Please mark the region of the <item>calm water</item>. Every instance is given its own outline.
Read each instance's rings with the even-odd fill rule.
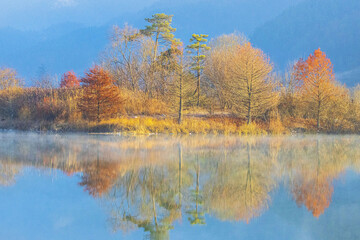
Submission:
[[[70,135],[45,135],[2,132],[0,138],[0,239],[47,239],[243,239],[360,239],[360,136],[315,136],[247,138],[211,136],[169,137],[137,137]]]

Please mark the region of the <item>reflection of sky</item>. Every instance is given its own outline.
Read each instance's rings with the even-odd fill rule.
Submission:
[[[14,240],[29,239],[69,239],[143,239],[143,232],[135,231],[125,235],[120,232],[112,233],[110,224],[107,220],[107,215],[99,201],[92,198],[78,184],[79,176],[68,177],[59,171],[43,174],[36,170],[28,169],[19,176],[15,185],[0,188],[0,210],[2,214],[0,221],[0,239]],[[176,221],[174,229],[170,233],[170,239],[276,239],[280,240],[295,239],[359,239],[360,231],[358,227],[360,223],[359,207],[360,191],[360,178],[354,172],[350,172],[334,182],[334,192],[330,206],[317,220],[305,207],[298,207],[284,187],[280,187],[272,193],[272,201],[269,208],[261,217],[250,220],[250,224],[231,222],[222,222],[212,217],[206,216],[207,226],[191,226],[184,215],[181,223]]]

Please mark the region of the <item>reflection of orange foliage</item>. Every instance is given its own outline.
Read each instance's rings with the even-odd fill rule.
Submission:
[[[325,209],[329,207],[333,191],[333,187],[331,183],[328,179],[320,179],[317,181],[313,181],[303,182],[299,184],[295,184],[292,192],[297,204],[299,205],[304,204],[307,208],[315,217],[319,217],[320,215],[324,213]]]
[[[92,163],[83,170],[84,174],[80,183],[81,186],[85,186],[85,190],[89,192],[89,194],[95,197],[101,196],[109,190],[113,185],[118,175],[118,172],[116,167],[116,163],[98,161]]]

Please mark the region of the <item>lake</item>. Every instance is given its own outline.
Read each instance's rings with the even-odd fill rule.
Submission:
[[[207,136],[164,136],[130,137],[111,135],[66,134],[62,135],[13,132],[0,132],[0,210],[2,214],[0,221],[0,239],[47,239],[241,239],[360,239],[360,137],[355,135],[341,136],[319,135],[265,137]]]

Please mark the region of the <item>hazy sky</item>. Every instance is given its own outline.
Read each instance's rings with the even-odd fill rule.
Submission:
[[[111,19],[119,16],[124,13],[134,12],[147,7],[158,0],[0,0],[0,28],[9,26],[21,29],[37,29],[46,27],[55,24],[63,22],[75,22],[87,25],[98,25],[103,24]]]

